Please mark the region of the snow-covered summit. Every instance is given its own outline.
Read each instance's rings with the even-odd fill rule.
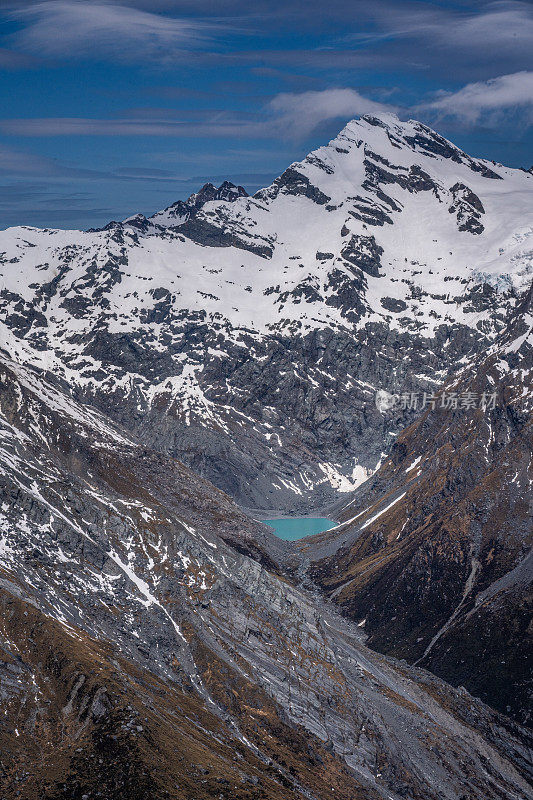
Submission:
[[[235,323],[264,330],[290,322],[305,330],[324,325],[363,325],[379,318],[396,327],[404,315],[391,306],[407,304],[405,317],[420,316],[418,327],[429,329],[450,315],[446,297],[457,295],[457,282],[523,287],[531,274],[531,250],[533,182],[531,174],[471,157],[426,126],[415,121],[402,122],[392,114],[350,121],[335,139],[289,167],[278,179],[253,197],[227,181],[219,187],[206,183],[200,191],[147,218],[140,214],[89,233],[14,228],[1,234],[5,266],[1,277],[6,289],[15,291],[37,269],[39,282],[46,282],[50,270],[69,260],[61,281],[62,299],[74,293],[75,278],[90,260],[96,281],[105,275],[107,258],[125,250],[129,268],[110,289],[109,303],[129,325],[135,323],[125,299],[136,293],[143,306],[151,306],[151,284],[175,293],[176,307],[219,315]],[[343,302],[340,289],[352,284],[359,280],[359,304]],[[453,315],[472,325],[476,322],[458,302]],[[23,274],[7,265],[23,262]],[[416,304],[408,287],[415,288]]]

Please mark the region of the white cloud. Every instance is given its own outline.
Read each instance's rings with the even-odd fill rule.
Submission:
[[[487,80],[468,84],[456,92],[450,93],[441,93],[434,101],[418,106],[423,110],[435,113],[441,117],[455,117],[472,124],[481,120],[486,124],[499,124],[504,115],[511,113],[519,114],[522,121],[526,124],[533,124],[533,72],[524,71]]]
[[[352,88],[296,93],[282,93],[273,98],[263,110],[257,113],[236,115],[213,113],[211,118],[172,120],[150,117],[148,113],[142,118],[129,119],[53,118],[0,119],[0,131],[9,135],[21,136],[73,136],[77,135],[194,137],[274,139],[303,140],[321,123],[335,119],[345,121],[363,114],[380,114],[396,111],[395,107],[367,99]]]
[[[21,50],[46,57],[94,57],[126,61],[144,59],[156,59],[160,62],[170,61],[183,51],[205,44],[213,27],[196,20],[179,19],[104,1],[79,2],[75,0],[51,0],[35,3],[14,13],[14,17],[27,25],[15,38],[15,44]]]
[[[303,139],[313,131],[319,124],[332,119],[343,119],[347,120],[365,114],[377,114],[396,111],[395,107],[368,99],[354,89],[348,88],[339,88],[320,91],[309,91],[301,93],[280,93],[269,103],[269,108],[275,117],[274,125],[285,137]]]
[[[190,117],[171,119],[159,117],[156,108],[152,116],[149,108],[142,116],[131,118],[32,118],[0,120],[0,131],[8,135],[36,137],[45,136],[158,136],[174,138],[255,139],[303,141],[323,123],[334,120],[342,123],[365,114],[377,115],[402,113],[398,107],[369,99],[350,87],[298,93],[279,93],[259,111],[238,114],[214,112],[210,115],[204,113],[196,119]],[[433,98],[411,109],[413,113],[436,124],[441,120],[455,118],[466,124],[500,125],[506,123],[525,125],[533,124],[533,72],[524,71],[484,81],[470,83],[455,92],[440,92]]]

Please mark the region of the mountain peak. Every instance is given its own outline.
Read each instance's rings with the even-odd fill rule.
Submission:
[[[216,201],[233,202],[239,198],[249,196],[243,186],[233,184],[230,180],[225,180],[217,187],[211,182],[207,182],[196,192],[191,194],[185,201],[179,200],[148,218],[141,214],[137,214],[125,220],[123,224],[132,227],[148,230],[152,224],[162,227],[172,227],[182,224],[197,213],[207,202]],[[116,226],[117,223],[111,223],[103,230]]]
[[[312,152],[301,162],[291,167],[307,174],[306,169],[309,165],[320,166],[327,173],[345,174],[349,171],[353,176],[356,162],[368,168],[367,158],[376,161],[385,169],[395,171],[415,167],[433,175],[433,179],[447,181],[456,169],[455,164],[465,166],[471,171],[491,180],[499,180],[503,177],[493,167],[502,167],[484,159],[471,157],[459,147],[424,123],[416,119],[402,120],[395,114],[388,113],[365,115],[348,122],[335,138],[325,145]],[[382,177],[386,183],[395,182],[390,174]],[[508,173],[514,171],[503,169]]]
[[[392,112],[383,112],[379,113],[362,115],[358,120],[356,118],[350,122],[363,122],[373,126],[380,126],[385,127],[401,125],[402,124],[398,115]]]
[[[231,202],[241,196],[248,197],[248,194],[242,186],[237,186],[226,179],[218,188],[211,182],[205,183],[199,191],[190,195],[186,202],[187,205],[199,208],[207,202],[215,200],[222,200]]]

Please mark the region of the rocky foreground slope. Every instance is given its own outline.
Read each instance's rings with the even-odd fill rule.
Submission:
[[[533,533],[533,286],[512,313],[508,326],[488,352],[475,358],[439,390],[415,423],[400,434],[379,471],[337,510],[341,524],[331,533],[306,540],[301,547],[310,564],[310,574],[350,618],[363,623],[371,647],[424,666],[454,684],[466,686],[471,692],[522,722],[531,724],[533,631],[532,627]],[[387,413],[396,416],[393,407]]]
[[[364,646],[358,627],[282,573],[292,565],[289,548],[242,514],[230,499],[177,462],[149,450],[98,412],[71,400],[59,384],[3,356],[0,367],[1,475],[0,608],[0,794],[3,800],[73,798],[160,799],[279,800],[336,798],[370,800],[516,800],[533,796],[528,784],[530,735],[525,729],[429,673],[375,653]]]
[[[409,409],[393,420],[375,409],[376,391],[432,391],[465,359],[490,346],[532,275],[533,174],[471,157],[422,123],[384,116],[351,121],[333,141],[288,168],[273,184],[253,196],[227,182],[218,188],[208,185],[192,197],[148,218],[138,215],[90,232],[13,228],[0,234],[0,339],[13,358],[51,369],[76,389],[80,398],[94,403],[156,449],[181,459],[247,507],[297,510],[317,506],[355,488],[374,470],[396,434],[416,417]]]

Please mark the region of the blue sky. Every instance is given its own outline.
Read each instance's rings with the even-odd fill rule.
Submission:
[[[0,227],[18,224],[87,228],[140,211],[148,214],[188,195],[206,181],[234,180],[251,191],[268,183],[290,163],[333,136],[349,118],[391,109],[403,118],[415,117],[428,123],[469,152],[515,166],[533,165],[533,4],[529,1],[411,0],[293,0],[256,2],[239,0],[47,0],[7,2],[0,6]]]

